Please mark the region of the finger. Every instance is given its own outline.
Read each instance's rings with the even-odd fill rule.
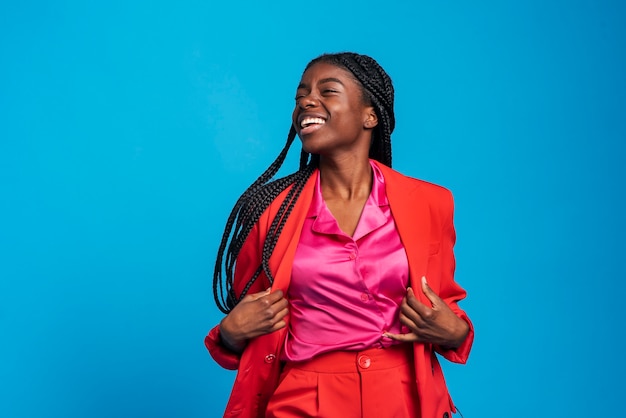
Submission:
[[[274,320],[278,322],[286,322],[283,320],[286,315],[287,317],[288,312],[288,308],[286,306],[285,308],[280,310],[274,317]]]
[[[430,288],[428,284],[425,276],[423,276],[421,280],[422,286],[422,291],[427,298],[429,299],[432,304],[433,308],[434,307],[439,305],[441,300],[437,294]]]
[[[399,315],[399,319],[401,324],[409,328],[410,330],[414,331],[419,328],[423,322],[419,316],[413,311],[406,312],[401,311]]]
[[[259,318],[269,322],[273,324],[277,315],[288,307],[288,302],[285,298],[281,298],[277,300],[272,300],[276,296],[268,295],[269,296],[260,299],[255,302],[256,306],[255,313]]]
[[[271,305],[271,310],[275,312],[276,312],[275,317],[280,312],[288,307],[288,301],[284,298],[282,298],[275,302]]]
[[[427,318],[432,315],[432,309],[418,300],[413,291],[411,287],[407,288],[406,303],[408,309],[403,309],[401,310],[411,317],[417,320],[418,319]],[[417,316],[411,315],[409,311],[414,311]]]
[[[422,336],[425,332],[427,333],[430,327],[427,320],[423,319],[418,315],[414,312],[412,317],[408,316],[403,313],[400,313],[399,318],[401,324],[406,327],[414,334],[418,336]]]
[[[244,299],[248,299],[249,301],[253,301],[265,296],[269,295],[271,291],[271,288],[269,288],[265,290],[260,292],[249,294],[247,294],[244,298]]]
[[[283,328],[286,326],[286,321],[282,320],[280,321],[279,321],[275,324],[274,325],[271,332],[273,332]]]
[[[397,341],[406,342],[415,342],[419,341],[419,339],[416,334],[411,333],[403,334],[383,333],[383,336]]]
[[[284,317],[288,314],[288,309],[286,305],[280,309],[276,309],[276,305],[260,311],[252,312],[252,317],[249,322],[250,328],[250,333],[249,338],[268,333],[284,327],[285,326],[280,324],[285,323]]]
[[[280,300],[281,300],[285,299],[283,297],[284,295],[282,290],[281,289],[277,289],[276,291],[269,293],[268,298],[268,299],[272,304]]]
[[[287,301],[283,298],[283,294],[282,290],[278,290],[269,294],[269,290],[253,294],[251,299],[249,299],[250,302],[254,302],[268,308],[272,307],[276,303],[280,301]]]
[[[282,309],[275,314],[273,316],[269,321],[267,325],[266,331],[262,333],[273,332],[286,326],[286,322],[284,319],[288,313],[288,309],[286,308]]]

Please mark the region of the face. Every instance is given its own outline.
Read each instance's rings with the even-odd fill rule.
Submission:
[[[362,96],[361,86],[347,70],[328,63],[318,62],[307,69],[303,75],[296,93],[296,103],[292,118],[293,124],[306,152],[328,156],[344,153],[364,152],[367,157],[371,140],[372,130],[378,122],[374,109],[371,105],[365,103]]]

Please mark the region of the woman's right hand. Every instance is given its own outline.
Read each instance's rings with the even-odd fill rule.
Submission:
[[[243,351],[249,339],[262,335],[270,333],[286,326],[284,318],[288,312],[288,302],[284,297],[281,289],[271,293],[271,288],[261,292],[246,295],[220,323],[220,334],[223,344],[231,350],[239,353]]]

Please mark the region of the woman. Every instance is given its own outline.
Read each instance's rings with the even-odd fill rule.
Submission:
[[[218,254],[214,279],[215,302],[226,315],[204,340],[213,358],[225,368],[239,370],[224,416],[261,417],[329,416],[334,417],[448,417],[456,410],[448,394],[435,352],[454,362],[465,363],[473,340],[473,326],[457,303],[466,293],[454,281],[454,246],[453,205],[451,194],[441,187],[404,176],[392,170],[390,137],[395,125],[393,109],[394,91],[390,78],[373,58],[352,53],[324,54],[308,64],[297,89],[290,133],[286,145],[275,162],[244,192],[230,215]],[[299,171],[282,179],[270,181],[280,167],[297,133],[303,145]]]

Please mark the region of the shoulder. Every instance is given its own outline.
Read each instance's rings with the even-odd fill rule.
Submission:
[[[444,187],[427,181],[411,177],[403,174],[379,162],[374,162],[381,171],[384,177],[389,192],[402,194],[407,197],[414,196],[418,197],[422,199],[426,198],[430,201],[439,201],[452,203],[452,195],[451,191]]]

